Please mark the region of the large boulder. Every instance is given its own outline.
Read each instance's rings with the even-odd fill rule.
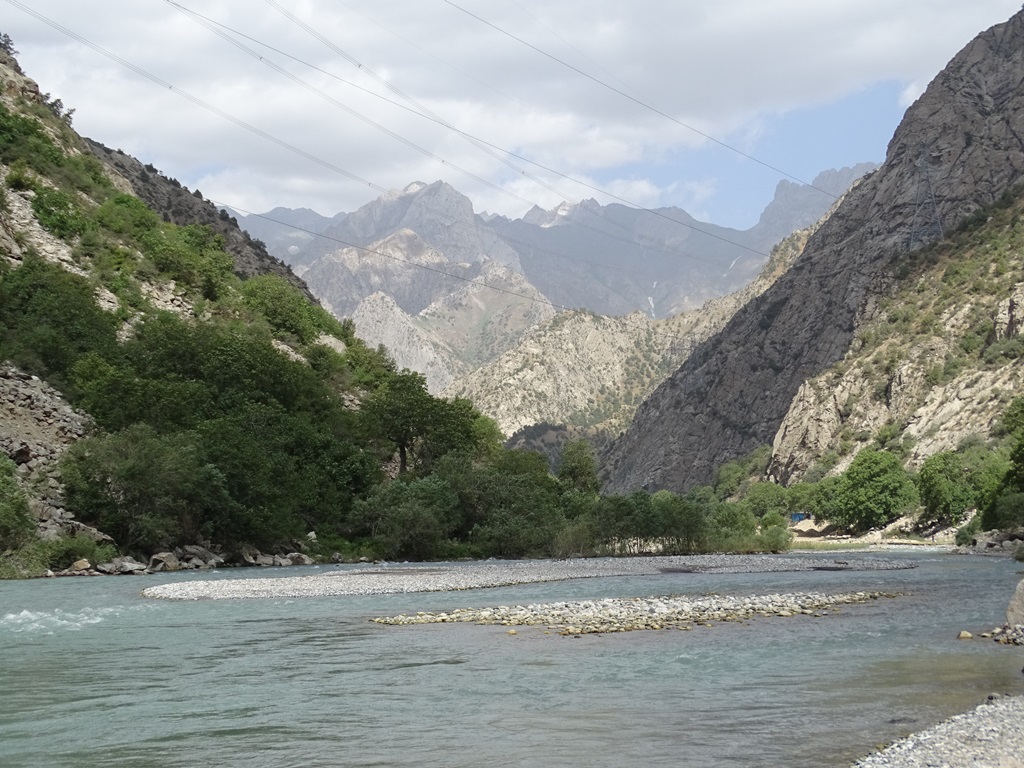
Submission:
[[[182,553],[179,557],[189,557],[200,560],[205,563],[211,563],[219,559],[215,554],[208,549],[199,545],[185,545],[180,548]]]
[[[171,552],[163,552],[152,555],[147,569],[152,572],[167,571],[176,571],[181,569],[181,565],[175,554]]]
[[[1018,585],[1008,607],[1007,614],[1007,624],[1011,627],[1019,625],[1024,625],[1024,578]]]

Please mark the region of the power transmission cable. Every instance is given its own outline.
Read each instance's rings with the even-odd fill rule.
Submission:
[[[337,108],[360,120],[397,141],[447,167],[454,169],[479,183],[528,205],[535,205],[532,201],[503,188],[438,155],[380,124],[330,96],[326,93],[289,72],[275,63],[206,22],[204,18],[194,13],[172,0],[164,0],[170,5],[191,18],[234,46],[303,88],[324,99]]]
[[[164,0],[170,5],[202,25],[242,51],[335,106],[365,122],[422,154],[455,170],[496,191],[532,206],[535,202],[511,192],[476,175],[418,145],[332,98],[321,90],[297,77],[252,49],[233,39],[219,28],[231,29],[171,0]],[[348,55],[344,53],[346,60],[356,63],[360,70],[374,77],[417,108],[413,113],[437,123],[455,132],[483,151],[524,176],[576,204],[574,199],[495,153],[504,151],[458,129]],[[589,210],[588,213],[627,233],[631,239],[621,238],[576,219],[569,219],[570,224],[595,231],[606,237],[631,245],[639,241],[647,241],[660,251],[670,255],[675,252],[658,241],[630,230],[627,226],[608,217],[598,211]],[[768,254],[751,247],[666,215],[659,211],[637,207],[641,210],[715,239],[766,258]],[[319,39],[324,37],[300,20],[301,26]],[[611,195],[633,206],[637,205],[627,200]],[[288,19],[295,18],[289,13],[285,13]],[[342,50],[331,44],[332,50]],[[576,260],[564,253],[563,257]],[[266,1],[276,7],[272,0]]]
[[[421,114],[431,118],[447,128],[454,131],[479,149],[535,183],[577,205],[577,200],[550,185],[540,178],[517,166],[506,158],[497,154],[486,144],[477,140],[474,136],[459,130],[414,98],[400,89],[387,79],[381,76],[334,43],[313,27],[283,7],[275,0],[264,0],[267,4],[340,56],[389,90],[417,108]],[[590,211],[590,213],[625,231],[631,236],[632,240],[623,240],[605,232],[601,234],[632,245],[634,240],[647,240],[657,247],[668,252],[661,244],[630,230],[620,223],[608,218],[599,212]],[[685,224],[663,214],[656,214],[667,220],[683,225],[709,236],[767,257],[764,253],[690,225]],[[483,182],[490,187],[521,201],[534,205],[531,201],[487,182]],[[573,224],[591,229],[595,228],[574,219]],[[165,0],[173,5],[180,7],[171,0]],[[457,170],[461,170],[458,166],[452,165]]]
[[[399,39],[406,45],[419,51],[486,89],[492,91],[508,101],[518,102],[518,99],[483,81],[472,74],[458,67],[425,49],[415,41],[398,33],[375,19],[355,8],[350,3],[335,1],[344,6],[354,13]]]
[[[385,195],[392,195],[390,191],[339,167],[268,133],[208,103],[129,62],[85,38],[25,6],[17,0],[7,0],[8,3],[15,6],[55,29],[156,84],[178,95],[232,123],[259,136],[264,139],[361,184],[365,185]],[[554,255],[575,260],[570,256],[507,237],[495,232],[491,232],[497,237],[507,241],[520,243],[534,249]],[[450,221],[458,221],[452,217],[425,206],[418,206]],[[704,260],[697,257],[690,257],[695,260]],[[410,201],[410,205],[415,205],[416,201]],[[592,260],[584,263],[592,265]],[[349,243],[338,240],[343,244]],[[563,306],[552,304],[557,307]]]
[[[404,100],[415,106],[419,112],[460,135],[475,146],[517,172],[576,205],[578,201],[551,186],[546,182],[491,151],[491,147],[507,155],[511,154],[456,128],[412,97],[356,59],[310,25],[282,7],[276,0],[264,0],[267,4],[350,63]],[[643,207],[591,185],[584,184],[590,188],[669,221],[767,258],[769,255],[748,246],[741,244],[666,215],[658,211]],[[626,231],[634,240],[647,240],[660,249],[665,250],[662,244],[631,231],[623,225],[595,211],[589,211],[593,215]],[[572,220],[574,225],[595,229],[579,221]],[[555,172],[563,178],[576,181],[567,175]],[[605,236],[621,240],[605,232]],[[513,194],[516,199],[524,199]],[[165,0],[176,6],[171,0]],[[632,240],[624,242],[633,244]]]
[[[279,73],[337,107],[412,148],[445,165],[463,173],[473,179],[499,192],[531,205],[536,205],[532,201],[510,192],[436,155],[341,103],[319,89],[289,73],[278,65],[222,32],[212,21],[185,8],[172,0],[164,0],[170,5],[204,26],[248,55],[252,56]],[[490,231],[497,237],[508,242],[513,242],[563,258],[594,266],[594,259],[580,259],[570,255],[546,249]],[[447,219],[457,225],[479,229],[474,225],[445,214],[415,201],[409,203]],[[606,237],[618,240],[628,245],[635,245],[634,240],[627,240],[605,232],[578,220],[570,220],[575,225],[596,231]],[[693,227],[699,232],[762,255],[759,251]],[[625,226],[593,211],[589,212],[630,233]],[[597,264],[616,271],[630,271],[625,268],[598,262]],[[670,255],[674,252],[655,240],[654,243],[663,252]],[[649,239],[631,232],[636,240]],[[435,115],[429,118],[440,121]],[[442,121],[446,128],[450,126]]]
[[[385,196],[392,196],[393,192],[289,143],[230,114],[169,83],[36,12],[15,0],[5,0],[55,29],[165,89],[226,120],[282,148],[380,193]],[[581,262],[593,266],[594,261],[580,259],[491,231],[496,238],[509,242],[514,242],[558,257]],[[465,224],[456,218],[410,199],[410,204],[456,224]],[[617,269],[611,265],[602,265],[610,269]],[[697,256],[690,259],[700,260]]]
[[[236,36],[243,38],[316,71],[416,116],[442,126],[472,142],[534,166],[554,175],[603,195],[628,206],[763,257],[768,258],[769,254],[668,215],[657,209],[649,208],[602,188],[535,161],[462,130],[439,117],[421,110],[393,100],[262,41],[218,21],[181,6],[177,2],[165,1],[191,16],[197,17]],[[549,186],[544,182],[489,152],[494,157],[523,175],[536,181],[572,203],[572,197]],[[360,71],[369,72],[366,68],[360,65]],[[587,226],[579,222],[572,222],[579,226]],[[690,256],[689,258],[703,260],[699,257]],[[661,246],[662,252],[668,252]]]
[[[582,51],[567,40],[554,29],[546,24],[534,14],[520,3],[515,0],[510,0],[511,4],[517,7],[526,15],[557,39],[564,45],[589,62],[609,77],[617,81],[625,88],[635,91],[637,91],[607,69],[600,63]]]
[[[816,190],[833,199],[838,199],[838,197],[818,187],[704,132],[622,90],[551,54],[474,13],[449,0],[442,0],[447,4],[503,35],[508,37],[566,68],[636,104],[722,147],[785,177]]]

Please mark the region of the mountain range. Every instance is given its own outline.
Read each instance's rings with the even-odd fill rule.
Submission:
[[[561,338],[584,359],[606,358],[612,349],[632,347],[637,337],[609,332],[611,328],[628,328],[661,338],[681,312],[697,312],[708,302],[748,286],[767,262],[770,249],[791,231],[814,224],[851,182],[874,166],[864,165],[819,174],[811,187],[783,181],[755,227],[741,232],[700,222],[680,209],[639,210],[618,204],[603,206],[590,199],[545,211],[536,207],[519,219],[474,213],[472,202],[445,182],[415,183],[352,212],[326,219],[308,210],[276,209],[264,215],[238,216],[241,224],[297,272],[324,305],[338,317],[353,317],[360,335],[370,343],[385,346],[398,365],[425,373],[431,392],[473,397],[508,434],[539,419],[581,425],[603,423],[605,428],[621,427],[641,398],[682,360],[680,343],[655,344],[643,361],[626,362],[613,400],[591,391],[592,366],[563,365],[555,389],[572,396],[535,395],[544,412],[516,407],[501,397],[517,377],[495,379],[535,348],[538,338]],[[595,316],[610,318],[601,331],[569,341],[567,331]],[[688,318],[680,326],[698,325],[707,331],[718,326]],[[559,313],[574,312],[577,320],[566,323]],[[702,339],[686,330],[686,345]],[[548,335],[553,322],[562,330]],[[542,374],[551,381],[555,367]]]

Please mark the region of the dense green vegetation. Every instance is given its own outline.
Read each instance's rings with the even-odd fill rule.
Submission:
[[[1024,396],[1014,399],[1007,408],[993,438],[987,442],[976,436],[965,440],[956,450],[937,453],[925,460],[917,473],[903,468],[901,443],[891,443],[889,448],[868,447],[861,450],[843,473],[821,477],[825,470],[808,471],[809,480],[784,487],[760,480],[767,465],[768,447],[762,447],[750,455],[720,467],[713,491],[719,498],[731,498],[747,505],[763,521],[770,513],[782,516],[801,514],[832,523],[854,535],[887,525],[907,514],[913,518],[918,532],[962,524],[975,509],[979,513],[959,533],[959,543],[966,543],[980,530],[1024,528]],[[834,465],[834,458],[825,457],[828,468]]]

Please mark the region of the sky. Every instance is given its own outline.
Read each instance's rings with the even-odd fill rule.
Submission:
[[[587,198],[646,207],[679,206],[703,221],[744,229],[752,226],[782,180],[808,183],[822,170],[884,160],[886,146],[904,112],[945,64],[978,33],[1020,11],[1020,0],[630,0],[202,0],[0,0],[0,32],[10,35],[24,72],[70,109],[78,132],[134,156],[220,204],[242,212],[265,212],[275,207],[310,208],[324,215],[353,210],[388,191],[441,178],[472,199],[475,210],[519,217],[535,204],[546,209]]]

